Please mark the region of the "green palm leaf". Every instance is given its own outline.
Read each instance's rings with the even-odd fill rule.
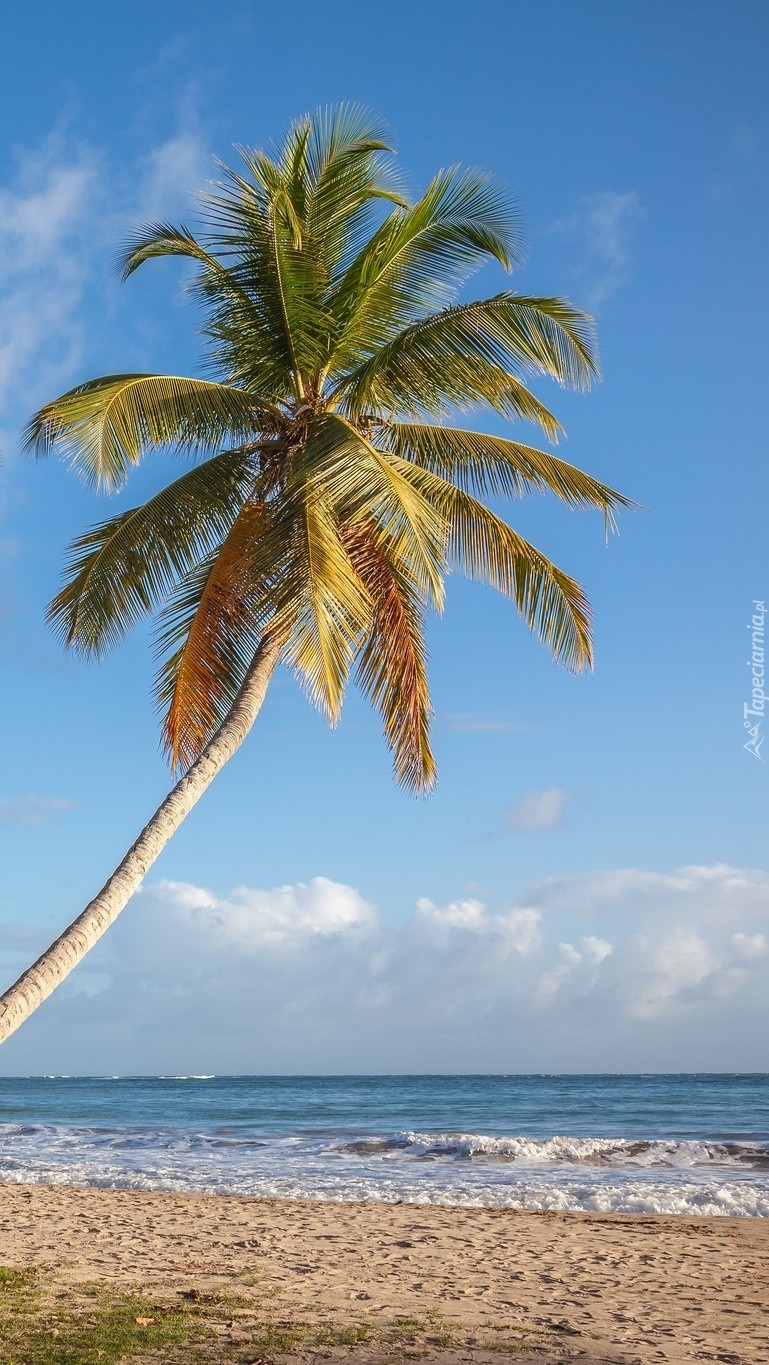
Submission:
[[[514,600],[518,610],[528,626],[549,650],[557,662],[576,672],[592,667],[592,614],[583,587],[558,567],[481,503],[456,489],[451,522],[451,548],[457,565],[467,577],[490,585]]]
[[[188,228],[161,221],[147,224],[131,233],[126,243],[117,255],[117,264],[123,283],[147,260],[168,256],[189,258],[201,264],[221,281],[222,285],[229,290],[233,287],[225,266],[195,238]]]
[[[66,565],[66,584],[50,605],[48,617],[66,642],[85,655],[101,655],[119,641],[136,622],[162,602],[175,583],[225,536],[257,479],[253,464],[238,451],[225,453],[191,469],[143,505],[120,514],[95,527],[74,542]]]
[[[491,586],[515,601],[518,612],[558,661],[576,672],[592,665],[591,612],[583,588],[478,500],[435,474],[391,455],[391,462],[427,496],[440,507],[449,527],[449,553],[452,566],[472,580]]]
[[[292,464],[290,486],[300,500],[313,500],[319,495],[332,507],[340,524],[349,524],[365,517],[379,525],[398,553],[406,554],[436,607],[442,606],[447,529],[441,512],[395,469],[386,452],[367,440],[364,434],[339,414],[327,413],[313,423],[305,447]]]
[[[451,168],[438,174],[418,203],[392,213],[353,261],[333,292],[330,306],[341,330],[328,367],[333,374],[343,374],[361,358],[390,340],[403,327],[454,298],[458,287],[485,258],[493,257],[509,270],[520,254],[519,230],[515,212],[507,196],[487,174],[474,169]]]
[[[285,375],[291,375],[291,397],[303,400],[312,372],[321,364],[326,352],[329,321],[323,298],[323,271],[316,257],[304,240],[301,223],[278,167],[261,152],[241,150],[250,179],[224,168],[225,180],[214,193],[207,194],[202,201],[212,228],[211,241],[219,255],[240,257],[237,265],[231,268],[236,285],[253,295],[248,283],[259,279],[258,300],[265,333],[271,340],[277,362]],[[240,322],[242,309],[231,309],[226,300],[214,317],[210,334],[220,342],[214,356],[224,365],[238,354],[237,332],[231,326]]]
[[[557,422],[521,385],[521,375],[542,372],[571,387],[586,387],[598,371],[591,317],[560,299],[531,299],[506,292],[492,298],[452,307],[407,327],[337,385],[334,397],[356,416],[371,412],[387,417],[395,412],[444,416],[453,409],[484,405],[510,416],[532,416],[551,437],[557,432]]]
[[[95,486],[112,491],[123,485],[130,470],[151,448],[168,447],[199,456],[232,444],[257,440],[262,428],[274,423],[275,413],[249,394],[223,384],[168,375],[111,375],[81,384],[41,409],[30,421],[25,436],[25,446],[44,456],[55,446],[76,470]]]
[[[405,207],[400,178],[391,160],[387,131],[382,123],[361,106],[342,105],[330,107],[300,121],[290,132],[281,157],[292,202],[302,225],[303,240],[316,255],[322,268],[324,285],[328,286],[360,246],[374,205],[383,201]]]
[[[286,660],[296,671],[312,702],[335,724],[339,716],[344,692],[360,641],[370,626],[372,605],[364,584],[355,572],[331,509],[320,497],[305,501],[302,520],[298,528],[297,552],[303,572],[304,588],[297,596],[291,632],[285,653]]]
[[[163,222],[149,224],[133,233],[117,259],[125,280],[146,261],[157,257],[176,256],[193,260],[199,268],[196,275],[187,285],[188,291],[202,303],[207,313],[207,322],[204,330],[212,345],[214,365],[228,382],[248,389],[268,411],[296,393],[296,384],[292,369],[292,353],[286,342],[282,309],[278,292],[269,286],[269,272],[264,259],[256,260],[252,242],[250,262],[228,261],[226,257],[237,253],[237,245],[230,245],[223,260],[216,253],[219,236],[206,233],[206,246],[186,228]],[[266,286],[260,290],[253,289],[254,269]],[[262,259],[267,248],[261,241]],[[266,230],[262,221],[261,234],[263,239]]]
[[[464,429],[412,423],[388,423],[382,430],[382,438],[394,453],[436,473],[462,487],[480,494],[516,499],[531,491],[551,491],[572,507],[589,506],[602,510],[608,529],[615,529],[615,515],[619,509],[637,506],[631,500],[572,465],[547,452],[508,439]]]

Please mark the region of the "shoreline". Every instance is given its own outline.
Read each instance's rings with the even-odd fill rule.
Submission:
[[[718,1360],[751,1364],[769,1357],[769,1220],[748,1217],[547,1212],[451,1206],[264,1199],[234,1195],[185,1194],[0,1182],[0,1264],[42,1268],[60,1292],[94,1281],[127,1287],[141,1284],[179,1296],[237,1286],[282,1320],[383,1324],[432,1316],[464,1340],[465,1355],[447,1355],[443,1347],[425,1348],[435,1361],[496,1359],[487,1353],[490,1333],[517,1341],[516,1359],[540,1359],[546,1345],[549,1359],[630,1362]],[[394,1359],[359,1346],[354,1360]],[[300,1352],[280,1359],[311,1360]]]

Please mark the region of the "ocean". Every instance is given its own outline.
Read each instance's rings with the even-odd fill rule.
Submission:
[[[769,1216],[769,1074],[699,1075],[484,1075],[295,1077],[213,1076],[0,1078],[0,1179],[7,1182],[34,1182],[236,1195],[611,1212]]]

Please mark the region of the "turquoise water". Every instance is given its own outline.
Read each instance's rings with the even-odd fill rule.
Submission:
[[[257,1195],[521,1207],[769,1216],[769,1075],[697,1075],[680,1076],[553,1076],[0,1078],[0,1179]]]

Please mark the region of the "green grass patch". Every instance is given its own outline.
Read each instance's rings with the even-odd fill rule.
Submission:
[[[211,1335],[186,1306],[163,1303],[149,1295],[134,1293],[121,1294],[102,1287],[88,1287],[70,1297],[53,1299],[43,1293],[44,1286],[37,1275],[4,1269],[0,1274],[0,1360],[3,1365],[114,1365],[142,1357],[170,1361],[181,1357],[172,1348],[202,1346]],[[194,1354],[184,1357],[192,1362]]]
[[[423,1316],[401,1315],[382,1322],[344,1317],[334,1323],[291,1316],[291,1304],[280,1302],[273,1290],[249,1290],[248,1283],[218,1291],[192,1289],[174,1293],[168,1288],[138,1292],[100,1283],[72,1287],[64,1292],[49,1274],[36,1270],[0,1266],[0,1365],[254,1365],[268,1365],[303,1351],[317,1351],[320,1356],[340,1348],[348,1352],[361,1348],[360,1360],[366,1360],[369,1351],[385,1352],[391,1362],[428,1359],[437,1351],[461,1345],[479,1345],[478,1340],[448,1328],[437,1311],[430,1310]],[[487,1343],[502,1359],[522,1349],[517,1331],[506,1339]]]

